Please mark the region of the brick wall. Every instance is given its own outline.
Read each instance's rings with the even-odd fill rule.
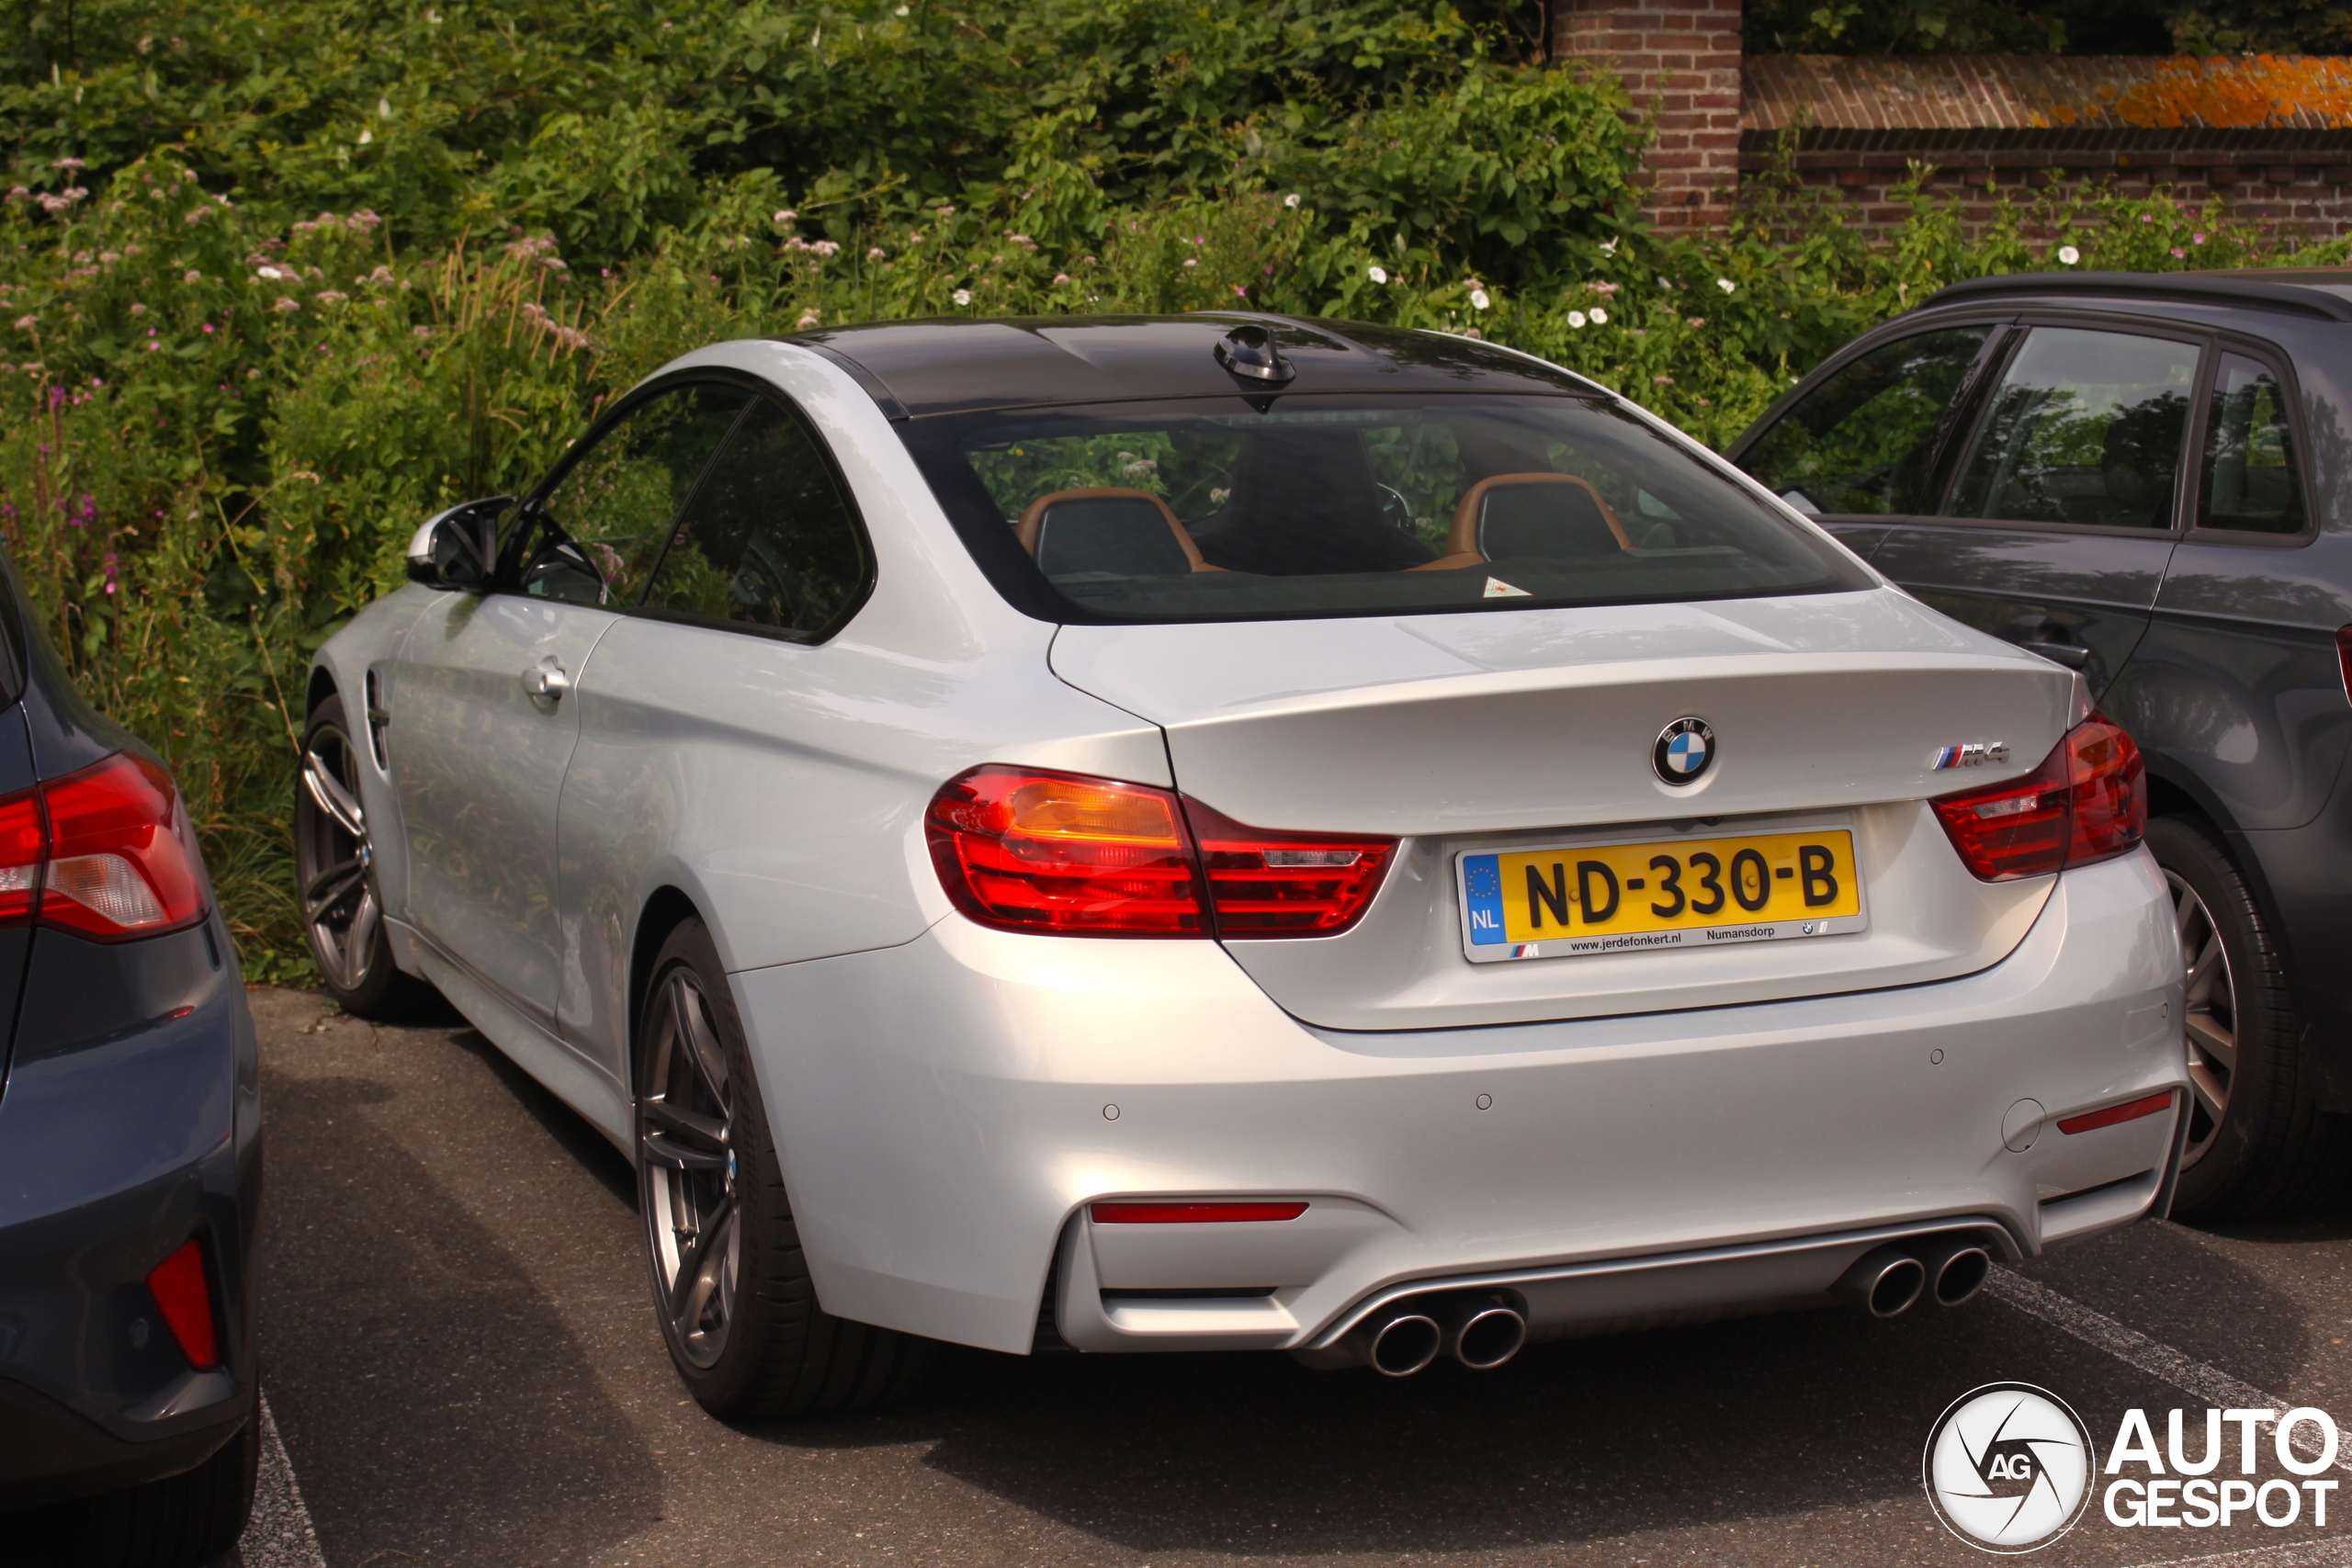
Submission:
[[[2318,239],[2352,232],[2352,60],[2328,57],[2199,61],[2139,58],[1754,56],[1745,62],[1740,164],[1744,179],[1755,180],[1785,159],[1802,183],[1841,191],[1858,221],[1876,228],[1899,221],[1905,212],[1889,195],[1915,162],[1936,167],[1929,191],[1961,198],[1964,223],[1979,231],[1991,215],[1994,188],[2018,199],[2053,183],[2103,186],[2136,197],[2165,187],[2193,206],[2215,197],[2234,216],[2298,229]]]
[[[1650,218],[1663,229],[1691,229],[1720,225],[1734,209],[1740,174],[1741,102],[1741,0],[1558,0],[1554,11],[1555,59],[1588,61],[1619,72],[1632,96],[1637,115],[1654,119],[1657,137],[1646,159],[1651,191]]]

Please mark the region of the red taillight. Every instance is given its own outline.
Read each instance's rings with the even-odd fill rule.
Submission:
[[[1209,882],[1217,932],[1222,938],[1329,934],[1350,928],[1369,905],[1396,843],[1392,838],[1275,833],[1246,827],[1187,796],[1184,806]]]
[[[1189,936],[1206,934],[1194,865],[1176,796],[1165,791],[1106,780],[991,765],[973,770],[942,787],[926,814],[929,843],[944,888],[962,912],[978,922],[1003,929],[1069,934]]]
[[[146,936],[192,923],[203,911],[203,890],[187,822],[169,773],[147,759],[126,751],[33,790],[0,801],[0,924],[21,923],[38,915],[42,923],[103,940]]]
[[[926,813],[927,840],[944,887],[961,911],[978,922],[1001,929],[1057,934],[1186,937],[1331,934],[1349,928],[1368,906],[1396,846],[1394,839],[1273,832],[1245,827],[1202,805],[1160,789],[1079,775],[989,764],[971,771],[944,785]]]
[[[200,1371],[219,1364],[212,1305],[201,1245],[191,1237],[149,1273],[146,1283],[167,1325],[190,1366]]]
[[[202,913],[203,895],[184,814],[169,773],[147,758],[125,751],[42,787],[51,840],[40,907],[42,922],[102,939],[148,935],[192,922]]]
[[[2144,766],[2136,746],[2123,729],[2096,712],[2064,737],[2031,776],[1986,788],[1939,797],[1931,803],[1962,859],[1979,880],[2000,881],[2053,874],[2069,865],[2088,863],[2126,852],[2141,841],[2147,819]]]
[[[2167,1090],[2135,1100],[2059,1121],[2057,1124],[2062,1134],[2072,1134],[2086,1132],[2159,1113],[2171,1108],[2174,1098],[2172,1091]]]
[[[2335,636],[2341,671],[2348,701],[2352,701],[2352,625],[2339,628]]]
[[[1296,1218],[1309,1207],[1305,1201],[1271,1202],[1097,1202],[1091,1205],[1091,1217],[1099,1224],[1176,1224],[1283,1222]]]
[[[0,800],[0,926],[28,922],[34,913],[47,840],[38,791],[28,791]]]

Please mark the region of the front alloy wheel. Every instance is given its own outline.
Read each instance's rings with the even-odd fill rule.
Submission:
[[[295,857],[304,934],[324,989],[347,1013],[381,1021],[411,1016],[432,996],[430,987],[395,967],[375,866],[375,848],[364,803],[361,769],[372,766],[352,737],[340,696],[331,696],[315,708],[303,733],[293,801]]]
[[[314,722],[305,740],[297,803],[297,854],[305,923],[315,962],[331,985],[345,990],[358,990],[369,976],[381,917],[370,871],[373,852],[359,792],[356,754],[337,714],[332,722]]]
[[[660,983],[639,1125],[642,1207],[659,1303],[680,1355],[697,1370],[715,1366],[727,1347],[741,1261],[741,1234],[737,1196],[738,1157],[734,1144],[729,1068],[703,989],[690,966],[672,968]]]

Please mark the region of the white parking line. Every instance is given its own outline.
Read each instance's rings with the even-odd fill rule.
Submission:
[[[2273,1547],[2253,1548],[2231,1552],[2141,1564],[2138,1568],[2344,1568],[2352,1562],[2352,1547],[2341,1542],[2321,1540],[2286,1544]]]
[[[261,1449],[253,1513],[238,1546],[239,1568],[326,1568],[318,1540],[265,1393],[259,1401]]]
[[[2008,1269],[1996,1266],[1984,1287],[1986,1293],[2216,1407],[2286,1411],[2294,1403],[2271,1395]],[[2295,1450],[2308,1459],[2321,1445],[2305,1436],[2312,1429],[2307,1423],[2298,1427]],[[2221,1562],[2253,1557],[2243,1553],[2188,1561]],[[2352,1472],[2352,1463],[2338,1460],[2336,1468]]]

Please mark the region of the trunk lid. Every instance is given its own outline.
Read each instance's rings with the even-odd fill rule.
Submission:
[[[1493,1024],[1772,1000],[1950,978],[1997,963],[2029,930],[2054,879],[1984,885],[1967,873],[1925,803],[1930,796],[2031,773],[2085,707],[2073,673],[1940,617],[1897,591],[1884,590],[1773,600],[1283,622],[1064,626],[1051,659],[1060,678],[1164,728],[1178,788],[1242,823],[1271,829],[1397,836],[1399,852],[1371,910],[1337,937],[1227,942],[1237,961],[1287,1010],[1321,1028],[1380,1030]],[[1808,939],[1473,964],[1467,960],[1457,866],[1462,853],[1655,839],[1662,843],[1817,828],[1851,829],[1869,927]],[[1713,728],[1713,763],[1694,784],[1668,785],[1652,765],[1662,730],[1689,716]],[[1947,747],[2005,743],[2007,761],[1954,772],[1933,766]]]

